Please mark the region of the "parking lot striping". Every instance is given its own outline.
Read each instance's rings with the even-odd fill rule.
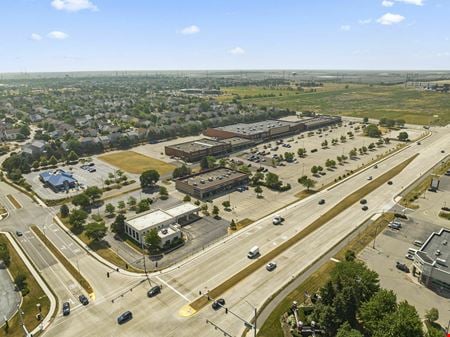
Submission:
[[[172,290],[188,302],[190,302],[189,298],[170,285],[167,282],[156,276],[155,278],[161,282],[166,286]]]

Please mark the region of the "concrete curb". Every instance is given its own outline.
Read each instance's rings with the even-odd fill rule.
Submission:
[[[45,282],[41,277],[20,247],[9,232],[2,232],[8,239],[16,251],[19,256],[22,260],[33,276],[50,301],[50,307],[48,313],[44,319],[30,334],[35,334],[46,329],[52,321],[53,314],[55,313],[57,306],[57,302],[55,297]]]

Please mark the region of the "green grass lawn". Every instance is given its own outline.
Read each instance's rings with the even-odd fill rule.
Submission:
[[[300,92],[296,90],[266,88],[260,87],[237,87],[223,88],[225,95],[218,98],[222,100],[232,100],[235,94],[240,95],[242,104],[254,104],[262,106],[272,106],[291,109],[297,111],[314,111],[319,113],[361,117],[400,119],[405,119],[407,123],[445,125],[450,122],[450,95],[441,93],[423,91],[401,85],[376,85],[348,84],[348,88],[343,84],[325,84],[324,87],[318,88],[316,92]],[[275,97],[255,97],[259,95],[263,96],[269,94],[275,94]]]

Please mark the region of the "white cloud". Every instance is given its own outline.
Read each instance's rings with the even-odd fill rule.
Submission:
[[[450,57],[450,52],[441,52],[437,53],[437,56],[440,57]]]
[[[39,41],[42,40],[42,36],[41,35],[36,33],[32,33],[30,37],[31,39],[35,41]]]
[[[69,35],[63,32],[59,31],[53,31],[49,33],[48,32],[47,36],[52,39],[63,40],[68,38],[69,36]]]
[[[62,10],[70,12],[75,12],[86,9],[94,11],[98,10],[97,6],[93,4],[90,0],[52,0],[51,5],[53,7],[58,10]]]
[[[397,24],[403,21],[406,18],[403,16],[398,14],[386,13],[377,20],[377,22],[383,25],[390,25]]]
[[[188,35],[195,34],[200,32],[200,28],[199,27],[195,25],[191,25],[184,28],[179,32],[184,35]]]
[[[358,23],[362,25],[366,24],[370,24],[372,21],[372,19],[370,18],[366,19],[364,19],[358,20]]]
[[[393,3],[395,2],[387,0],[383,0],[382,2],[382,6],[387,7],[391,7],[395,4]]]
[[[238,46],[229,50],[229,53],[235,55],[240,55],[245,54],[245,50],[242,48]]]
[[[349,25],[341,25],[340,30],[343,31],[349,31],[351,30],[351,26]]]
[[[410,4],[418,6],[423,6],[424,4],[424,0],[394,0],[397,2],[401,2],[406,4]]]

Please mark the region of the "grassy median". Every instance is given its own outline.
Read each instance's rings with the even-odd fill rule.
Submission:
[[[284,337],[280,321],[281,316],[287,311],[294,301],[301,303],[305,301],[305,292],[310,294],[315,292],[324,285],[330,279],[330,272],[334,269],[335,262],[329,261],[321,266],[285,298],[275,308],[259,330],[258,336],[263,337]],[[394,214],[390,213],[385,214],[369,225],[360,233],[354,238],[333,257],[339,260],[344,260],[346,251],[353,251],[356,255],[365,248],[387,225],[394,218]]]
[[[83,289],[85,289],[88,294],[93,294],[93,289],[89,283],[74,266],[60,251],[43,233],[37,226],[30,226],[33,231],[47,247],[59,261],[74,278],[81,285]]]
[[[318,229],[364,197],[368,194],[384,184],[402,171],[417,155],[415,155],[408,159],[354,192],[345,198],[333,208],[322,215],[308,226],[304,229],[263,256],[209,291],[211,298],[219,298],[221,294],[230,289],[258,269],[262,267],[270,261],[274,259],[279,255]],[[193,301],[190,305],[194,310],[199,310],[208,304],[207,298],[202,296]]]
[[[9,270],[14,280],[18,275],[22,275],[26,276],[26,282],[29,293],[24,296],[21,309],[24,312],[23,317],[23,322],[29,331],[33,330],[40,323],[35,316],[38,313],[37,304],[41,304],[41,314],[43,318],[48,314],[50,306],[50,301],[29,270],[9,241],[5,235],[0,234],[0,243],[3,243],[7,245],[11,260],[10,263]],[[20,323],[20,318],[17,312],[8,322],[8,326],[7,330],[4,325],[0,332],[0,336],[19,337],[24,336],[24,332]]]

